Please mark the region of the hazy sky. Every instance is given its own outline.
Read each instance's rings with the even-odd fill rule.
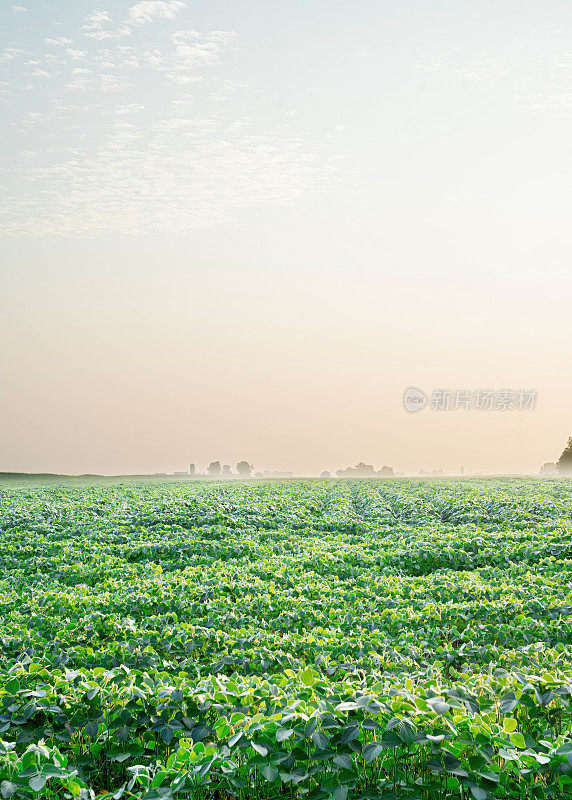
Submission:
[[[408,470],[427,468],[530,471],[557,457],[572,429],[572,157],[572,5],[569,0],[470,2],[459,0],[344,0],[233,0],[24,1],[0,6],[0,470],[116,473],[183,469],[192,460],[202,469],[214,458],[233,465],[244,457],[261,468],[317,472],[363,461]],[[425,390],[536,389],[535,411],[403,411],[402,393],[410,385]]]

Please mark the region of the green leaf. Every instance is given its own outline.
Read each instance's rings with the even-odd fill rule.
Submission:
[[[503,729],[505,733],[509,734],[515,731],[517,727],[517,720],[513,718],[506,717],[503,722]]]
[[[502,713],[508,713],[512,712],[514,708],[518,705],[518,701],[513,691],[505,693],[502,698],[500,702],[499,707]]]
[[[163,741],[168,745],[169,745],[173,738],[174,733],[174,729],[169,726],[165,726],[160,732],[160,736]]]
[[[346,744],[356,739],[359,735],[359,725],[347,725],[343,730],[339,740],[340,744]]]
[[[91,720],[87,722],[84,726],[83,730],[85,735],[93,739],[97,738],[99,727],[99,722]]]
[[[315,683],[316,679],[315,671],[310,668],[308,668],[300,673],[300,679],[305,686],[310,687]]]
[[[501,777],[496,773],[489,771],[480,771],[476,773],[484,779],[495,783],[499,783]]]
[[[20,684],[17,678],[10,678],[6,683],[4,687],[7,693],[15,695],[19,692],[20,688]]]
[[[444,715],[450,710],[451,706],[443,701],[440,700],[430,701],[429,704],[433,711],[439,715]]]
[[[233,734],[233,736],[228,740],[228,744],[229,748],[233,748],[234,746],[240,742],[242,744],[242,740],[246,738],[247,737],[243,737],[243,732],[241,731],[236,732],[238,733]],[[247,742],[248,744],[248,739]]]
[[[346,711],[355,710],[359,707],[357,703],[353,701],[349,701],[338,704],[335,708],[336,712],[342,712]]]
[[[312,735],[312,739],[317,748],[324,750],[326,750],[329,744],[329,740],[327,736],[323,733],[319,731],[315,731]]]
[[[121,742],[125,742],[129,738],[130,730],[129,726],[125,725],[119,727],[116,732],[116,738]]]
[[[515,732],[510,734],[510,740],[512,744],[516,747],[520,749],[526,749],[526,743],[524,738],[522,734],[517,732]]]
[[[0,785],[0,793],[3,799],[7,799],[12,797],[18,788],[16,784],[8,780],[4,780]]]
[[[268,764],[264,764],[259,767],[262,774],[266,779],[267,781],[272,782],[277,778],[279,771],[277,767],[273,765]]]
[[[375,760],[383,752],[384,748],[380,743],[376,742],[371,742],[364,746],[362,754],[365,763],[368,764]]]
[[[406,744],[412,744],[415,740],[415,730],[406,722],[403,720],[397,729],[397,733],[400,739]]]
[[[335,756],[333,760],[334,764],[344,769],[349,770],[353,770],[353,764],[352,760],[350,756],[345,754],[341,754]]]
[[[116,753],[111,756],[111,759],[116,762],[121,763],[127,760],[131,755],[131,753],[127,752],[125,753]]]
[[[33,790],[31,791],[37,792],[41,791],[44,787],[47,781],[47,777],[41,774],[33,776],[29,781],[29,787]]]

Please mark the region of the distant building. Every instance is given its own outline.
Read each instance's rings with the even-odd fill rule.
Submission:
[[[154,476],[165,476],[168,474],[165,472],[156,472],[155,471]]]
[[[176,476],[187,476],[189,473],[186,471],[175,471],[173,474]]]

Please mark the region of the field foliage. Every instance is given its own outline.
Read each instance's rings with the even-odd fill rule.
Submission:
[[[383,798],[561,798],[572,794],[572,481],[482,480],[449,482],[414,481],[196,482],[68,484],[0,487],[0,793],[3,798],[159,798],[353,800]]]

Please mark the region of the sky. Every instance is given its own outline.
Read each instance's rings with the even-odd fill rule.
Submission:
[[[572,197],[572,5],[566,1],[341,0],[264,0],[91,0],[3,3],[0,15],[0,471],[131,473],[182,470],[192,461],[202,471],[211,460],[315,475],[362,461],[403,471],[533,472],[558,457],[572,431],[571,201]],[[422,390],[429,399],[423,411],[407,412],[402,399],[408,386]],[[493,391],[493,409],[474,408],[477,392]],[[534,408],[518,409],[518,391],[534,392]],[[439,392],[451,392],[450,408],[432,408]],[[470,392],[470,408],[456,407],[456,392]],[[501,391],[514,392],[512,409],[498,401]]]

